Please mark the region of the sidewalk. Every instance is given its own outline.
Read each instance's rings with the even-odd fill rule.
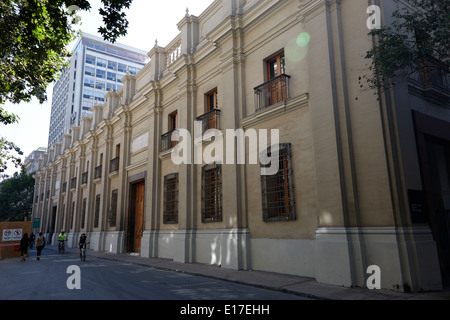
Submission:
[[[232,270],[214,266],[196,263],[181,263],[170,260],[157,258],[143,258],[138,255],[132,254],[117,254],[88,250],[87,256],[93,256],[102,259],[125,262],[138,265],[145,266],[163,270],[184,273],[192,275],[206,277],[233,282],[286,293],[297,295],[314,299],[329,300],[450,300],[450,289],[440,292],[418,293],[404,293],[387,290],[371,290],[364,288],[349,288],[324,284],[319,283],[312,278],[267,272],[259,271],[250,271]],[[77,253],[79,249],[69,248],[68,252]]]

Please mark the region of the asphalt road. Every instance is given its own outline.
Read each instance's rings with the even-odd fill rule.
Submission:
[[[149,267],[102,259],[88,256],[86,263],[81,261],[75,253],[69,253],[58,255],[53,249],[45,249],[40,261],[36,261],[36,251],[30,250],[31,257],[24,262],[20,262],[20,258],[0,261],[0,300],[167,300],[207,301],[216,300],[305,300],[305,298],[274,291],[219,280],[173,272],[160,270]]]

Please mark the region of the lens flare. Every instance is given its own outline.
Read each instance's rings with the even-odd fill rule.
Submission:
[[[308,52],[308,48],[311,38],[311,36],[306,32],[302,32],[299,36],[293,39],[287,44],[286,49],[286,58],[294,62],[298,62],[304,59],[306,56]]]
[[[308,32],[302,32],[297,38],[296,42],[299,47],[303,47],[308,46],[309,43],[311,38]]]

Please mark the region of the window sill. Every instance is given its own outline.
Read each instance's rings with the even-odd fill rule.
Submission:
[[[256,112],[246,118],[241,120],[241,126],[244,128],[249,128],[264,121],[266,121],[279,116],[283,114],[309,105],[309,97],[307,92],[301,95],[287,101],[276,104],[266,108],[266,109]]]

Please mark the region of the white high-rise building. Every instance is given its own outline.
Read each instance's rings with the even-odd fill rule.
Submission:
[[[70,132],[72,127],[79,124],[84,113],[91,114],[90,110],[97,100],[101,105],[105,100],[104,94],[111,90],[117,91],[122,85],[121,79],[129,69],[131,76],[135,74],[145,65],[148,60],[147,52],[131,47],[117,43],[113,44],[105,41],[99,37],[84,33],[78,41],[73,52],[69,67],[64,70],[60,78],[53,88],[53,95],[48,144],[49,147],[62,138],[65,132]]]

